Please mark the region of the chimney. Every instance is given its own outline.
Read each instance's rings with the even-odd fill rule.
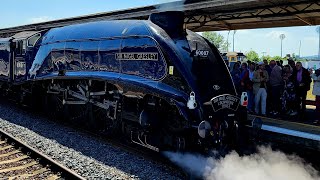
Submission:
[[[149,16],[149,20],[160,27],[168,33],[168,34],[171,38],[175,38],[179,37],[183,35],[185,31],[184,26],[184,12],[180,11],[166,11],[164,12],[154,13]]]

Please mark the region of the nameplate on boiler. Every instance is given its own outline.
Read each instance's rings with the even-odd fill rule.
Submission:
[[[153,61],[157,61],[158,59],[158,53],[116,53],[115,56],[116,60],[142,60]]]

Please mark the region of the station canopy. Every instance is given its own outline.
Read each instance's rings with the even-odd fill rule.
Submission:
[[[185,1],[179,1],[168,3],[129,9],[101,13],[63,19],[40,23],[20,26],[11,28],[0,29],[0,37],[5,37],[21,31],[36,31],[73,24],[95,21],[102,20],[131,19],[148,19],[148,16],[152,13],[164,11],[177,10],[184,11],[185,15],[185,25],[187,28],[197,32],[206,31],[234,30],[241,29],[267,28],[278,27],[316,25],[320,24],[320,0],[209,0],[205,1],[201,0],[187,0]]]

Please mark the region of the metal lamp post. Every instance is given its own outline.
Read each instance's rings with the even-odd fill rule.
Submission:
[[[228,31],[227,42],[227,52],[229,52],[229,38],[230,30]]]
[[[318,31],[319,37],[319,43],[318,56],[318,60],[320,60],[320,27],[319,25],[316,29],[317,33]]]
[[[234,36],[236,32],[236,30],[234,30],[233,35],[233,52],[235,52],[234,49]]]
[[[278,37],[281,39],[281,59],[282,57],[282,42],[284,38],[285,40],[285,36],[286,35],[282,34]]]
[[[301,41],[300,39],[299,48],[299,57],[301,57]]]

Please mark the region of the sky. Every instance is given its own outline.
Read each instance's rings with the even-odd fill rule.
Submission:
[[[119,0],[115,1],[111,0],[58,0],[51,1],[45,0],[30,0],[26,1],[20,0],[1,1],[0,29],[10,27],[58,19],[84,15],[118,10],[151,5],[167,2],[171,0]],[[295,54],[299,55],[299,45],[301,40],[301,47],[300,52],[301,56],[318,55],[319,34],[316,31],[316,26],[306,26],[302,27],[270,28],[265,29],[243,30],[238,30],[235,34],[235,51],[247,52],[253,49],[261,55],[263,54],[273,56],[280,55],[281,52],[280,47],[281,42],[279,38],[280,34],[285,34],[286,37],[283,41],[283,55],[295,53]],[[228,51],[231,51],[233,46],[232,41],[233,31],[231,31],[229,35],[229,41],[231,45]],[[228,31],[218,31],[227,39],[228,39]]]

